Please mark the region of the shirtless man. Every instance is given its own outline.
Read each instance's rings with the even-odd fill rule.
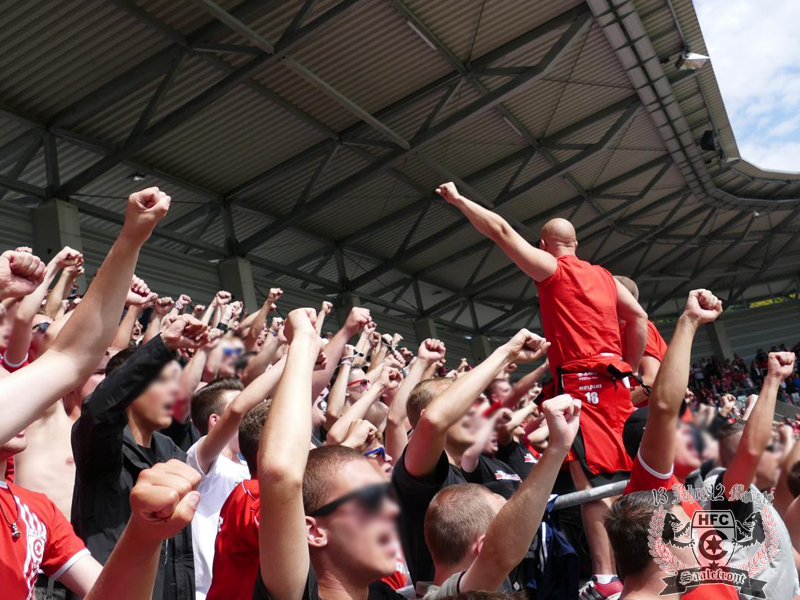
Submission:
[[[667,344],[652,321],[647,321],[647,340],[645,350],[639,366],[639,375],[644,385],[651,389],[667,349]],[[634,405],[638,407],[647,405],[648,395],[646,388],[637,387],[631,391],[631,398]],[[639,292],[638,287],[632,279],[622,276],[615,276],[615,279],[623,285],[638,302]],[[625,355],[626,326],[624,322],[620,325],[621,338],[623,342],[623,355]]]
[[[604,269],[581,260],[576,255],[578,244],[574,227],[566,219],[552,219],[542,229],[538,248],[530,244],[501,217],[460,195],[453,183],[445,183],[435,191],[460,210],[479,231],[494,241],[521,270],[536,281],[545,337],[552,343],[547,355],[558,393],[567,393],[582,400],[584,408],[579,431],[571,451],[570,470],[577,489],[583,489],[627,478],[632,464],[625,451],[621,433],[626,420],[633,410],[626,375],[637,372],[645,348],[647,333],[647,315],[631,294]],[[582,598],[617,598],[623,585],[616,576],[613,555],[602,521],[609,505],[605,500],[582,504],[582,513],[595,575],[582,593]],[[626,324],[626,355],[622,356],[622,345],[618,324],[621,320]]]

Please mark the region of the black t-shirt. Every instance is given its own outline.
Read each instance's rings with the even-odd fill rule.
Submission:
[[[518,474],[523,480],[530,474],[537,461],[531,452],[522,444],[513,439],[507,446],[499,446],[496,458],[510,466],[514,472]]]
[[[403,596],[399,595],[384,582],[379,581],[369,585],[368,600],[405,600]],[[321,600],[319,594],[317,577],[312,566],[310,566],[306,584],[303,595],[303,600]],[[264,585],[260,572],[255,585],[253,596],[253,600],[271,600],[271,595]]]
[[[475,470],[470,473],[462,471],[467,482],[472,483],[480,484],[486,487],[491,491],[509,499],[521,484],[522,479],[508,464],[490,456],[482,454],[479,459]]]
[[[427,507],[436,494],[445,487],[466,482],[460,470],[449,463],[446,453],[443,452],[433,474],[419,479],[410,475],[405,467],[405,451],[394,466],[392,479],[401,511],[398,521],[398,529],[412,581],[432,581],[434,577],[433,562],[424,538],[424,521]]]
[[[199,432],[189,418],[183,423],[173,418],[172,423],[160,432],[170,438],[183,452],[188,452],[189,448],[202,437]]]

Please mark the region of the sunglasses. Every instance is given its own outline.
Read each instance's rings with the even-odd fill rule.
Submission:
[[[234,355],[238,357],[242,354],[243,350],[242,348],[224,348],[223,352],[225,356],[229,356]]]
[[[33,333],[40,332],[44,334],[51,324],[50,322],[41,322],[40,324],[34,325],[32,329]]]
[[[365,453],[364,456],[368,458],[375,456],[380,456],[383,461],[386,462],[386,452],[384,446],[379,447]]]
[[[391,484],[387,483],[382,483],[364,487],[356,490],[315,510],[308,515],[314,517],[325,516],[330,514],[343,505],[352,501],[357,502],[360,507],[370,514],[376,514],[381,511],[387,498],[391,495]]]
[[[362,380],[357,380],[352,382],[348,382],[347,387],[350,387],[358,385],[365,388],[369,386],[369,382],[370,383],[368,379],[360,379]]]

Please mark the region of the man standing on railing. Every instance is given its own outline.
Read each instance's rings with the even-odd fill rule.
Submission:
[[[604,269],[576,257],[578,243],[574,227],[566,219],[553,219],[544,225],[537,248],[530,244],[501,217],[460,195],[453,183],[445,183],[436,190],[445,200],[458,208],[479,231],[494,241],[521,270],[536,281],[545,337],[553,343],[548,352],[548,359],[559,393],[567,393],[582,401],[583,407],[580,429],[571,452],[570,469],[576,488],[580,490],[627,478],[631,465],[622,441],[622,428],[632,409],[627,375],[637,372],[645,347],[647,336],[647,315],[631,294]],[[602,522],[609,505],[604,500],[583,504],[582,512],[595,575],[581,594],[582,598],[597,600],[617,597],[622,587],[615,574],[614,558]],[[626,324],[627,355],[623,357],[619,326],[620,321]]]

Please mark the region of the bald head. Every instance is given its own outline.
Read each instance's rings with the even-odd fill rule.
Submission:
[[[561,218],[556,218],[547,222],[543,227],[541,231],[541,241],[544,249],[555,256],[574,254],[577,247],[577,241],[575,228],[568,220]]]
[[[638,287],[635,282],[631,279],[627,277],[623,276],[615,275],[614,277],[626,288],[637,301],[639,300],[639,292]]]

